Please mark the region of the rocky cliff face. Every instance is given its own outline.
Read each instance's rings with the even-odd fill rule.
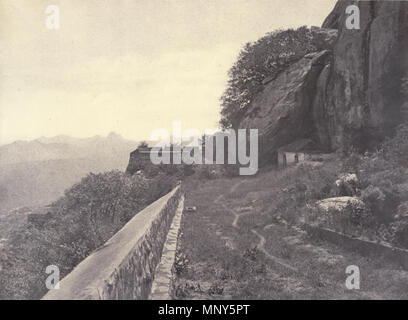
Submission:
[[[393,130],[401,120],[401,105],[403,104],[401,92],[401,79],[408,76],[408,2],[400,1],[339,1],[333,11],[324,22],[321,31],[326,32],[328,41],[335,39],[332,50],[313,53],[306,56],[290,66],[274,80],[266,85],[261,93],[254,99],[241,124],[240,128],[259,128],[260,137],[260,148],[262,156],[267,158],[272,157],[278,148],[301,138],[311,138],[320,145],[323,150],[330,151],[353,147],[361,150],[368,149],[376,145],[386,136],[392,134]],[[347,5],[356,4],[360,9],[360,30],[347,30],[345,23],[347,16],[345,12]]]
[[[385,136],[391,134],[399,121],[402,102],[401,90],[401,79],[408,74],[408,2],[402,1],[340,1],[334,11],[324,23],[323,27],[339,28],[339,37],[334,47],[332,61],[329,66],[330,70],[325,82],[320,85],[318,89],[319,95],[326,95],[326,102],[316,101],[315,110],[323,107],[326,122],[317,122],[319,129],[319,136],[329,138],[328,145],[332,148],[347,147],[351,145],[359,149],[369,148],[376,145]],[[346,6],[354,3],[359,5],[360,11],[360,30],[348,30],[345,25],[346,14],[345,10]]]
[[[303,58],[289,67],[286,71],[282,72],[275,80],[267,84],[261,94],[256,97],[241,124],[241,127],[248,128],[257,128],[261,135],[260,144],[260,149],[266,158],[273,157],[273,153],[281,146],[288,144],[301,137],[311,137],[314,133],[314,120],[311,112],[317,88],[318,79],[323,70],[330,59],[331,55],[329,51],[323,51],[307,55]]]

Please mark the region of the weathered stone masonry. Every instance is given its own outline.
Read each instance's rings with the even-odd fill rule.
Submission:
[[[124,300],[147,299],[150,293],[155,270],[160,260],[164,243],[180,200],[181,192],[178,187],[168,194],[156,201],[134,216],[126,225],[101,247],[97,249],[60,282],[60,289],[51,290],[42,298],[46,300],[79,300],[119,299]]]

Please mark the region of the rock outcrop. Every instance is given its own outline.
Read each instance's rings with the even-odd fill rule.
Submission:
[[[332,211],[341,214],[349,207],[351,211],[352,210],[357,210],[361,211],[366,210],[365,203],[356,197],[342,196],[344,197],[338,197],[321,200],[316,203],[317,206],[323,213],[328,214]]]
[[[260,148],[267,159],[272,157],[279,147],[289,144],[299,138],[310,137],[314,131],[313,119],[311,110],[316,90],[316,86],[319,76],[330,58],[330,52],[327,50],[310,54],[293,64],[285,71],[278,75],[276,79],[268,83],[260,94],[255,98],[247,115],[242,122],[240,128],[257,128],[260,134]]]
[[[276,159],[276,150],[280,147],[302,138],[311,138],[320,145],[322,150],[329,151],[353,148],[364,150],[374,147],[386,136],[391,134],[401,118],[401,108],[403,104],[401,92],[401,79],[408,76],[408,1],[350,1],[338,1],[333,11],[324,22],[321,31],[327,33],[328,42],[336,38],[333,49],[309,54],[291,65],[274,79],[267,83],[262,91],[256,96],[240,124],[240,128],[258,128],[260,136],[260,145],[261,159]],[[347,30],[345,23],[347,17],[346,6],[356,4],[360,9],[360,30]]]
[[[331,149],[353,147],[363,150],[374,146],[386,136],[392,133],[400,118],[402,99],[400,92],[402,78],[407,75],[408,67],[408,2],[402,1],[340,1],[336,6],[333,12],[324,23],[323,27],[337,28],[339,32],[338,39],[333,50],[333,60],[327,68],[327,75],[322,74],[323,81],[318,85],[318,96],[324,95],[325,100],[317,98],[314,107],[315,113],[323,114],[315,110],[324,111],[323,122],[317,121],[318,130],[320,139],[326,142]],[[351,4],[357,4],[360,10],[360,30],[347,30],[345,23],[347,17],[345,8]]]

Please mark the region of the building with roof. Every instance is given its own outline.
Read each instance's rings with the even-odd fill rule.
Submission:
[[[282,147],[278,149],[278,165],[283,168],[288,166],[288,165],[300,163],[305,161],[309,154],[316,153],[317,148],[315,143],[309,139],[301,139]]]

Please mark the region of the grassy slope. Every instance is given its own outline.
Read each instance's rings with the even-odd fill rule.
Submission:
[[[272,170],[258,174],[256,178],[225,178],[203,182],[192,179],[185,182],[186,206],[197,206],[197,213],[184,213],[178,247],[178,260],[176,265],[175,298],[180,299],[316,299],[332,298],[337,299],[353,299],[408,298],[408,272],[403,271],[387,262],[364,257],[327,243],[320,243],[308,238],[306,234],[296,227],[297,220],[306,204],[328,196],[327,186],[333,183],[341,165],[336,160],[331,160],[316,168],[304,167],[290,168],[283,171]],[[360,267],[361,277],[361,289],[352,291],[345,289],[346,274],[345,270],[348,265],[356,265]],[[282,217],[294,227],[283,224],[278,216]]]
[[[175,186],[176,180],[168,176],[160,175],[150,179],[140,175],[130,176],[117,170],[100,174],[90,174],[65,192],[65,195],[47,207],[39,208],[34,212],[44,217],[38,221],[27,220],[27,213],[13,213],[0,218],[0,299],[40,299],[46,292],[45,281],[48,276],[45,272],[47,265],[57,265],[60,270],[60,276],[64,277],[93,251],[102,245],[118,231],[136,214],[148,205],[170,191]]]

